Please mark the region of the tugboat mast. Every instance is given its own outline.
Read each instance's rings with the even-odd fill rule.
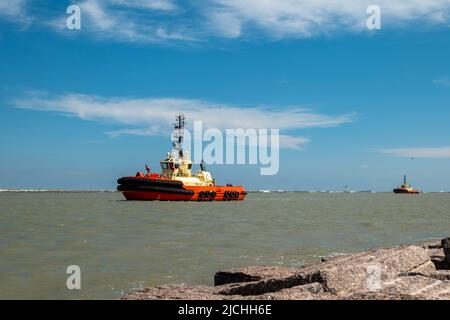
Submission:
[[[176,116],[176,120],[174,124],[174,140],[172,144],[174,149],[176,150],[179,157],[182,158],[183,156],[183,149],[182,147],[184,139],[184,138],[185,116],[183,114],[179,114]]]

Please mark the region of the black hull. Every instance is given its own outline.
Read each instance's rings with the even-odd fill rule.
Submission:
[[[418,191],[410,191],[402,189],[394,189],[393,192],[397,194],[417,194],[421,192]]]
[[[166,187],[177,187],[182,188],[184,184],[180,181],[163,180],[157,179],[151,179],[132,177],[124,177],[117,180],[117,181],[119,185],[130,186],[145,186]]]
[[[118,191],[128,191],[153,192],[164,193],[177,194],[190,195],[194,195],[195,192],[192,190],[187,190],[182,188],[174,187],[162,187],[156,186],[140,185],[142,186],[134,185],[119,185],[117,188]]]

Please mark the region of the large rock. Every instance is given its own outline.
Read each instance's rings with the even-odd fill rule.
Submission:
[[[319,273],[324,285],[328,291],[341,295],[372,288],[375,291],[378,287],[382,287],[384,283],[396,278],[402,274],[410,272],[426,267],[430,268],[430,259],[425,249],[418,246],[410,246],[387,249],[382,249],[361,254],[346,259],[332,261],[327,265],[320,268]],[[432,265],[433,270],[435,265]]]
[[[448,238],[442,239],[441,244],[445,257],[445,261],[448,263],[446,264],[450,264],[450,237]]]
[[[219,275],[227,275],[227,279],[239,278],[244,279],[258,279],[254,281],[239,282],[225,287],[218,293],[228,295],[258,295],[306,284],[317,282],[321,284],[327,292],[339,295],[344,295],[356,291],[366,290],[370,286],[376,287],[383,282],[397,277],[402,274],[410,272],[417,272],[422,268],[432,271],[436,271],[425,249],[419,246],[407,246],[388,249],[382,249],[336,258],[332,260],[303,268],[279,268],[271,269],[267,267],[257,267],[226,270],[218,272]],[[378,281],[380,284],[371,284]]]
[[[275,292],[266,293],[261,295],[248,296],[244,297],[247,299],[270,300],[313,300],[324,299],[329,300],[336,299],[336,296],[329,293],[325,291],[324,287],[318,282],[302,285],[280,290]]]
[[[393,299],[450,299],[450,270],[442,270],[449,269],[443,249],[447,245],[445,241],[429,241],[420,245],[403,246],[373,250],[334,258],[330,260],[304,267],[287,268],[283,267],[257,266],[230,269],[217,272],[214,278],[215,287],[201,286],[169,285],[149,288],[125,295],[123,299],[206,299],[210,300],[221,299],[261,299],[265,300],[282,299]]]
[[[179,285],[176,284],[172,285],[166,285],[142,289],[131,293],[126,294],[122,299],[129,300],[176,300],[180,299],[185,300],[217,300],[223,298],[217,294],[216,290],[212,287],[204,286],[195,286]]]
[[[428,277],[417,275],[413,276],[402,276],[386,284],[381,290],[375,291],[359,292],[348,295],[345,299],[359,299],[357,300],[366,299],[377,299],[381,300],[390,299],[450,299],[450,281],[443,281]]]
[[[275,266],[251,266],[249,267],[228,269],[226,270],[216,272],[214,279],[214,285],[217,286],[232,283],[252,282],[264,279],[273,278],[279,278],[288,277],[298,271],[298,268],[291,268]]]

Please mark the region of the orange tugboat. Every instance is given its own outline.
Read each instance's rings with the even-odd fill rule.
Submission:
[[[183,144],[185,119],[183,115],[178,115],[176,119],[174,136],[175,140],[173,144],[174,154],[168,153],[167,158],[160,162],[162,170],[161,174],[155,173],[151,173],[149,168],[146,166],[147,173],[138,172],[136,176],[124,177],[118,179],[118,185],[117,190],[122,192],[126,200],[150,200],[173,201],[230,201],[243,200],[247,194],[243,186],[233,186],[229,184],[225,186],[216,186],[213,178],[210,172],[206,171],[203,161],[200,165],[200,171],[195,174],[192,173],[192,162],[188,154],[183,152]]]
[[[399,187],[393,190],[394,193],[399,194],[418,194],[422,192],[420,190],[416,190],[411,186],[407,183],[407,177],[405,174],[403,184]]]

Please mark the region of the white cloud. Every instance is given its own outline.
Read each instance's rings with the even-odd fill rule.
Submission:
[[[106,12],[100,1],[94,0],[86,0],[80,4],[82,10],[83,18],[87,15],[91,21],[98,29],[103,30],[108,30],[114,28],[114,18],[112,14]]]
[[[172,42],[189,42],[200,41],[195,36],[195,32],[185,23],[176,18],[181,9],[171,0],[155,0],[151,1],[137,0],[84,0],[78,4],[81,9],[81,34],[96,39],[123,42],[150,44]],[[68,36],[72,36],[77,33],[67,31],[65,23],[66,15],[58,15],[58,17],[51,19],[47,18],[44,24],[61,33]]]
[[[437,79],[434,79],[433,81],[434,83],[446,86],[450,86],[450,79],[446,78],[441,78]]]
[[[82,8],[82,34],[95,38],[124,42],[146,43],[189,42],[217,38],[245,39],[258,38],[278,39],[311,37],[342,32],[369,32],[366,26],[366,7],[375,4],[381,7],[382,28],[408,28],[412,30],[426,30],[430,25],[448,28],[450,17],[450,0],[379,0],[375,2],[371,0],[194,0],[187,1],[169,0],[81,0],[77,2]],[[28,22],[35,21],[59,31],[65,30],[65,12],[48,8],[44,10],[45,2],[39,7],[29,0],[0,0],[0,16],[13,21]],[[34,4],[33,10],[24,10]],[[36,15],[31,18],[30,12]]]
[[[280,148],[301,150],[304,145],[308,144],[311,140],[307,138],[298,136],[280,135]]]
[[[25,4],[26,4],[25,0],[0,0],[0,15],[4,15],[13,17],[16,16],[20,15],[24,13]]]
[[[211,22],[210,27],[213,31],[218,33],[221,36],[228,38],[238,38],[241,34],[241,20],[235,15],[229,12],[223,12],[214,10],[208,13],[208,17]]]
[[[27,15],[27,4],[26,0],[0,0],[0,18],[4,18],[8,20],[14,21],[28,27],[31,22],[32,22],[32,18]]]
[[[248,32],[234,32],[236,37],[245,34],[252,34],[251,30],[261,31],[267,35],[277,38],[298,37],[307,37],[339,31],[366,31],[366,10],[369,5],[377,4],[381,10],[383,25],[399,25],[407,23],[411,29],[422,23],[426,23],[447,25],[450,17],[450,0],[380,0],[376,2],[372,0],[248,0],[209,0],[205,11],[212,23],[217,29],[222,30],[224,34],[229,34],[229,30],[243,30]],[[222,23],[225,15],[227,23]]]
[[[148,136],[152,136],[161,135],[162,132],[166,132],[167,128],[163,130],[158,126],[150,126],[152,127],[141,129],[143,128],[133,129],[123,129],[114,131],[106,132],[106,134],[113,138],[118,137],[123,135],[127,135]]]
[[[230,128],[254,129],[267,128],[279,129],[283,132],[307,128],[330,127],[354,121],[355,114],[347,114],[334,116],[317,113],[307,109],[296,107],[283,108],[243,107],[213,103],[201,100],[196,100],[173,98],[109,98],[77,94],[70,94],[59,96],[35,93],[30,96],[13,101],[13,105],[20,108],[59,113],[80,118],[85,120],[109,122],[133,127],[107,133],[111,136],[130,135],[167,135],[170,130],[175,114],[183,112],[189,120],[188,128],[196,120],[202,120],[204,128],[216,128],[223,130]],[[309,138],[287,135],[282,133],[281,146],[297,149],[309,142]]]
[[[155,32],[155,35],[158,40],[168,40],[189,41],[196,41],[199,40],[187,34],[188,33],[184,34],[176,31],[174,32],[170,32],[164,27],[158,27]]]
[[[83,30],[90,32],[96,37],[106,39],[129,42],[148,43],[163,42],[168,40],[177,41],[195,41],[194,37],[190,35],[185,31],[185,27],[177,23],[172,25],[176,25],[175,30],[169,30],[168,26],[156,18],[152,13],[156,14],[160,11],[171,12],[178,9],[172,1],[167,0],[149,1],[115,0],[85,0],[80,5],[82,12]],[[145,11],[132,9],[146,9]]]
[[[382,149],[378,149],[377,152],[394,156],[398,157],[431,158],[450,158],[450,147],[438,147],[434,148],[404,148]]]

